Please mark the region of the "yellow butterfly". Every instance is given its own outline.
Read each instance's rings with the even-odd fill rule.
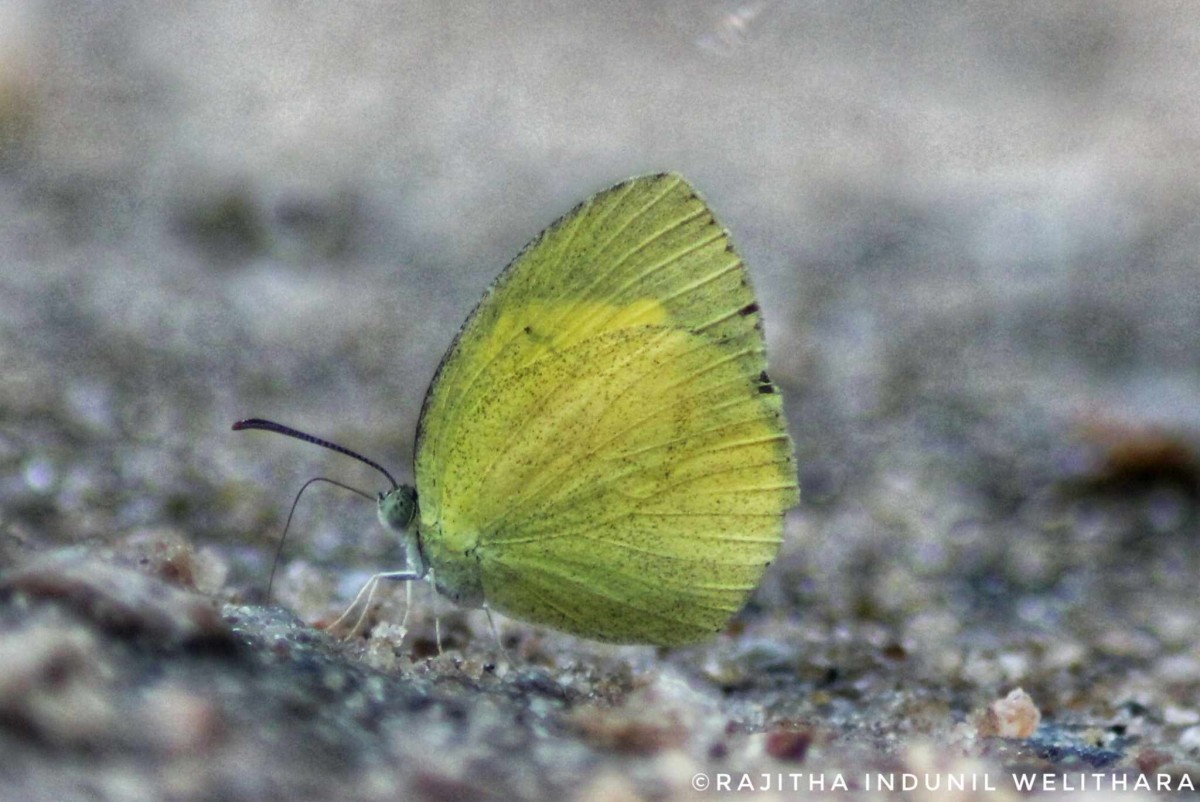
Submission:
[[[743,263],[705,203],[681,176],[664,174],[630,179],[589,198],[543,232],[504,270],[466,321],[438,368],[424,401],[416,438],[415,487],[397,486],[379,497],[379,517],[406,545],[407,567],[376,577],[407,580],[429,577],[438,591],[462,605],[490,607],[513,617],[597,640],[674,645],[702,640],[721,630],[756,586],[781,545],[784,512],[799,500],[793,455],[778,391],[767,376],[760,312]],[[268,421],[253,419],[235,424],[234,429],[266,428],[333,448],[384,469],[347,449]]]

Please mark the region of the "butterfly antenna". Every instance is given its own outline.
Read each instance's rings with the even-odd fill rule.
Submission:
[[[298,503],[302,495],[309,486],[317,482],[325,482],[349,491],[365,498],[370,501],[374,500],[371,495],[361,490],[335,480],[324,477],[315,477],[306,481],[296,495],[289,511],[272,564],[267,589],[266,599],[267,605],[271,603],[273,583],[281,557],[287,534]]]
[[[399,488],[398,484],[389,472],[379,464],[343,446],[284,425],[269,420],[253,418],[235,422],[231,428],[235,431],[258,429],[278,433],[332,450],[350,457],[370,466],[382,473],[389,481],[393,489]]]

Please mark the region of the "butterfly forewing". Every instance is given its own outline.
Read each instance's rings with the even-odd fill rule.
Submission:
[[[590,199],[542,234],[506,269],[463,327],[430,388],[419,429],[416,471],[423,538],[436,574],[439,560],[477,560],[487,602],[512,615],[594,638],[667,644],[695,640],[713,633],[742,604],[779,547],[783,512],[797,500],[794,467],[779,398],[766,376],[759,316],[744,267],[702,200],[680,176],[664,175],[630,180]]]

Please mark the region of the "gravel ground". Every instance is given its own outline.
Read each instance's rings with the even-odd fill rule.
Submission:
[[[585,4],[259,2],[255,4],[0,1],[0,34],[0,800],[247,799],[699,799],[890,798],[889,781],[916,799],[1026,797],[1013,778],[1037,775],[1035,794],[1102,799],[1175,796],[1200,783],[1200,553],[1200,102],[1200,7],[1185,3],[598,2]],[[343,641],[324,631],[371,572],[400,564],[399,544],[376,524],[372,503],[320,486],[300,502],[268,606],[270,564],[293,496],[306,479],[322,474],[375,492],[380,477],[334,453],[228,429],[250,414],[280,419],[366,452],[409,482],[413,431],[427,383],[459,324],[499,269],[540,229],[587,195],[629,175],[670,169],[690,177],[732,232],[759,288],[774,378],[785,395],[804,490],[782,553],[747,608],[712,642],[674,651],[602,645],[499,618],[499,645],[484,618],[416,586],[405,628],[403,590],[384,593],[363,637]]]

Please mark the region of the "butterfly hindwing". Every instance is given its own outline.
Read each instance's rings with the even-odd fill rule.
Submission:
[[[795,500],[789,443],[776,408],[741,377],[734,361],[703,337],[675,328],[639,327],[598,335],[520,371],[480,401],[488,413],[471,416],[461,443],[494,443],[481,472],[463,472],[446,477],[444,530],[473,533],[485,599],[500,611],[597,639],[678,643],[712,635],[742,604],[777,551],[782,534],[781,507]]]

